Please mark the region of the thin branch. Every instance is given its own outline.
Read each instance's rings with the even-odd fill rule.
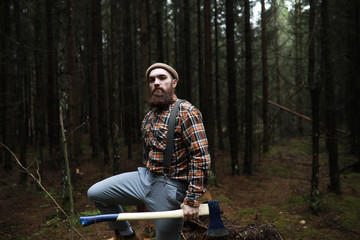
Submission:
[[[64,141],[65,142],[67,142],[67,138],[68,140],[72,134],[87,123],[89,119],[89,117],[88,115],[86,121],[81,124],[71,131],[69,135],[68,135]]]
[[[44,187],[41,183],[39,179],[41,179],[42,178],[37,179],[28,169],[23,166],[18,158],[15,154],[15,153],[10,150],[1,140],[0,143],[3,147],[7,149],[15,159],[17,163],[22,169],[24,171],[31,176],[34,180],[41,188],[50,198],[55,204],[59,210],[63,213],[69,222],[70,222],[70,219],[66,212],[64,211],[58,203],[53,197]],[[81,234],[76,228],[73,228],[76,233],[83,239],[85,239]],[[37,172],[37,173],[40,177],[38,169]]]
[[[270,100],[267,101],[267,102],[272,105],[277,107],[278,108],[288,112],[299,117],[309,121],[313,121],[312,120],[311,118],[307,116],[294,111],[284,106],[274,102]],[[346,135],[350,135],[352,133],[345,130],[337,128],[336,131],[342,133]],[[259,99],[263,99],[263,97],[258,95],[254,95],[255,97]],[[240,90],[244,92],[245,90],[246,89],[240,88]],[[320,124],[323,124],[321,121]],[[301,86],[300,84],[299,88]],[[288,102],[288,99],[287,100]]]

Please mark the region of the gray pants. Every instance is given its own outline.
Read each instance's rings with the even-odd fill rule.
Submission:
[[[146,168],[138,168],[138,171],[125,173],[110,177],[93,185],[88,191],[88,197],[103,214],[115,213],[119,213],[123,212],[121,205],[145,205],[149,211],[162,211],[179,209],[181,204],[184,200],[187,188],[187,183],[176,181],[166,178],[165,180],[163,176],[157,176],[148,171]],[[183,219],[163,219],[161,220],[154,220],[156,231],[156,240],[175,240],[180,239],[183,226]],[[125,231],[130,226],[127,221],[115,221],[113,222],[108,222],[110,229],[121,231]]]

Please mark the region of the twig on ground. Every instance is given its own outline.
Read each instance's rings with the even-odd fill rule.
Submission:
[[[191,219],[191,223],[192,223],[201,227],[202,228],[206,229],[207,231],[208,228],[200,223],[200,222],[192,220]]]
[[[39,174],[39,169],[36,170],[38,177],[37,179],[27,168],[23,166],[18,158],[15,154],[15,153],[10,150],[4,143],[0,141],[0,143],[4,148],[8,150],[15,159],[17,163],[21,168],[24,171],[30,176],[34,179],[34,180],[40,187],[50,198],[55,204],[59,210],[63,213],[69,222],[70,222],[70,219],[66,212],[64,211],[54,198],[44,187],[41,183],[41,178]],[[76,233],[83,239],[85,239],[81,234],[76,228],[73,228]],[[37,166],[38,169],[38,163],[36,160]]]

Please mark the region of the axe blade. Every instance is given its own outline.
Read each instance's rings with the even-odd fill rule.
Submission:
[[[221,219],[219,202],[217,200],[213,200],[208,202],[209,210],[210,221],[209,226],[207,232],[207,236],[212,237],[223,237],[229,235],[229,233],[227,229],[225,227]]]

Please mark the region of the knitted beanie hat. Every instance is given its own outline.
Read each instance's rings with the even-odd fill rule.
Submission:
[[[160,68],[164,69],[170,73],[175,80],[176,78],[179,82],[179,79],[178,74],[175,69],[168,65],[164,63],[155,63],[151,65],[147,70],[145,76],[147,80],[148,80],[150,73],[153,69]]]

